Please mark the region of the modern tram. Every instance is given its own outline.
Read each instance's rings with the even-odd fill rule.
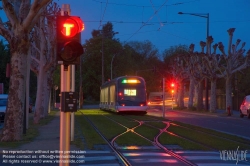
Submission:
[[[146,97],[146,85],[145,81],[142,77],[134,76],[123,76],[116,78],[104,83],[101,87],[100,90],[100,103],[99,107],[103,110],[107,110],[117,112],[133,111],[140,112],[146,114],[147,109],[148,109]]]

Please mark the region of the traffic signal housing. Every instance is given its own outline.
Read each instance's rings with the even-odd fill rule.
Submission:
[[[81,44],[81,32],[84,28],[83,21],[79,18],[81,17],[73,16],[57,16],[56,22],[57,28],[57,60],[58,64],[70,65],[73,64],[79,64],[80,62],[80,57],[83,53],[83,48]]]

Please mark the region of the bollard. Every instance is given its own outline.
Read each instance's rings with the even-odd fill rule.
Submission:
[[[231,109],[229,105],[227,108],[228,117],[229,116],[231,116]]]

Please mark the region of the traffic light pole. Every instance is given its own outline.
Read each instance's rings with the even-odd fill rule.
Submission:
[[[71,92],[75,92],[75,65],[71,65]],[[74,126],[75,120],[75,113],[73,112],[71,112],[71,141],[74,141],[74,130],[75,124]]]
[[[59,166],[69,166],[69,158],[63,158],[62,154],[63,155],[65,151],[70,151],[70,112],[64,112],[60,110],[60,152],[64,152],[59,154],[61,159],[62,159],[67,162],[61,162],[60,161]],[[61,87],[61,100],[62,98],[62,92],[69,92],[70,90],[70,67],[62,64],[61,67],[61,83],[60,81]],[[70,12],[70,6],[68,5],[64,5],[64,4],[62,5],[61,14],[62,16],[67,13],[68,15]],[[60,102],[60,109],[62,109],[62,99]],[[65,70],[66,66],[68,70]]]
[[[70,151],[70,112],[66,112],[60,111],[60,152]],[[61,94],[62,96],[62,92],[66,92],[70,90],[69,79],[69,70],[67,71],[65,71],[65,66],[63,65],[61,65],[61,87]],[[59,166],[68,166],[69,164],[69,162],[60,162]],[[60,101],[60,109],[62,109],[62,101]],[[61,158],[68,161],[69,161],[69,158]],[[59,153],[60,157],[62,157],[63,153]],[[62,97],[61,98],[62,100]]]
[[[60,109],[60,158],[63,161],[58,165],[63,166],[68,166],[70,159],[68,154],[67,157],[63,156],[66,152],[70,151],[70,140],[73,141],[74,139],[74,114],[77,110],[77,93],[73,91],[75,91],[75,64],[79,64],[80,60],[80,57],[83,53],[83,48],[81,42],[80,35],[81,37],[81,32],[84,28],[84,25],[80,17],[76,16],[70,16],[70,4],[63,4],[61,10],[61,15],[56,17],[57,37],[57,44],[56,42],[57,50],[57,60],[58,64],[61,64],[61,88],[60,96],[61,94]]]
[[[163,98],[163,118],[165,118],[165,78],[163,78],[163,96],[162,94]]]

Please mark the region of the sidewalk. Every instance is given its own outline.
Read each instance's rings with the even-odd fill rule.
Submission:
[[[42,126],[38,128],[39,132],[39,136],[36,137],[33,141],[26,144],[24,144],[17,148],[4,148],[0,147],[0,151],[8,149],[8,150],[12,149],[10,150],[60,150],[60,137],[59,139],[60,133],[60,111],[58,111],[53,120],[46,125]],[[70,145],[70,150],[80,150],[74,145]]]

